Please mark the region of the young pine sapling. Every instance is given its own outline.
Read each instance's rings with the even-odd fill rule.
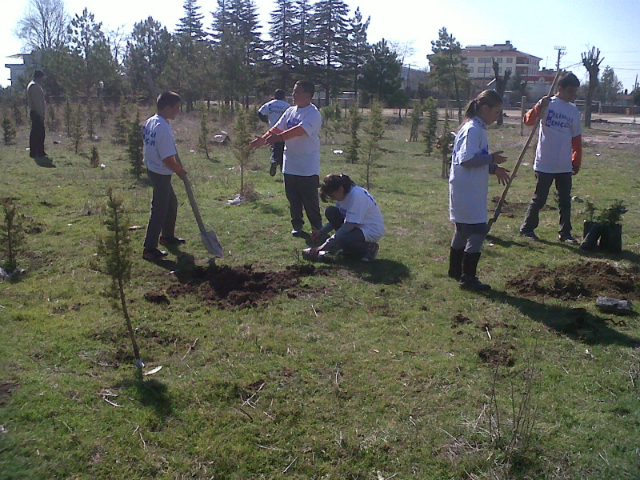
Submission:
[[[358,163],[361,145],[361,142],[358,136],[358,131],[362,122],[363,118],[359,111],[358,105],[355,101],[349,109],[349,125],[351,137],[345,148],[347,156],[347,160],[352,164]]]
[[[110,300],[113,308],[122,312],[133,348],[137,368],[141,369],[144,365],[141,359],[129,313],[124,289],[126,284],[130,281],[132,264],[131,260],[132,248],[129,233],[129,219],[122,199],[115,196],[113,189],[109,188],[107,194],[108,198],[106,208],[107,216],[104,221],[107,231],[106,235],[98,240],[98,256],[102,262],[101,271],[110,277],[111,281],[109,286],[105,293]]]
[[[368,125],[364,129],[367,136],[364,143],[363,150],[363,156],[366,167],[366,187],[368,191],[371,187],[371,168],[381,156],[382,152],[379,143],[384,134],[383,124],[382,107],[378,101],[374,100],[371,106]]]
[[[249,165],[252,158],[254,150],[249,144],[252,139],[249,129],[250,122],[249,117],[249,112],[242,108],[239,108],[236,114],[235,130],[234,135],[234,139],[232,143],[233,152],[240,166],[241,181],[240,188],[240,195],[242,198],[245,194],[244,169]]]
[[[23,222],[24,217],[18,213],[18,207],[10,197],[2,201],[4,222],[0,227],[0,247],[5,258],[4,267],[8,273],[14,272],[17,268],[17,256],[22,249],[25,237],[24,233]]]
[[[143,161],[144,157],[143,150],[143,144],[142,131],[140,121],[139,112],[138,112],[134,121],[130,122],[127,139],[127,150],[131,166],[131,173],[136,176],[136,180],[140,178],[145,169]]]

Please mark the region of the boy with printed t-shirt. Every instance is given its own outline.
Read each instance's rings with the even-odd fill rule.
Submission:
[[[573,103],[580,83],[577,77],[570,72],[563,76],[558,85],[558,93],[552,97],[544,97],[524,116],[524,124],[530,126],[535,125],[541,112],[548,106],[545,118],[541,122],[538,137],[538,142],[533,166],[537,180],[536,189],[526,213],[524,221],[520,228],[520,235],[535,240],[539,239],[534,232],[539,223],[539,212],[546,203],[550,187],[554,180],[559,199],[558,203],[560,218],[559,241],[573,245],[579,243],[571,236],[571,201],[572,175],[578,174],[582,158],[581,123],[579,110]]]
[[[315,89],[313,83],[309,81],[303,80],[296,83],[292,93],[294,105],[285,111],[276,124],[265,133],[262,137],[258,137],[249,144],[254,148],[258,148],[264,145],[272,145],[277,142],[286,142],[284,153],[284,160],[283,169],[286,195],[290,205],[291,221],[293,227],[292,236],[304,236],[303,227],[304,223],[303,214],[303,207],[311,226],[312,232],[322,228],[322,218],[320,212],[318,193],[320,168],[320,141],[319,136],[322,120],[320,112],[311,102]]]
[[[268,123],[271,129],[278,121],[284,112],[290,107],[289,103],[285,101],[285,92],[281,89],[277,89],[272,100],[264,104],[258,111],[258,115],[261,121]],[[276,142],[271,145],[271,158],[270,175],[275,176],[277,168],[279,166],[282,172],[284,147],[285,146],[284,142]]]
[[[144,162],[147,167],[148,176],[153,186],[153,195],[151,211],[144,244],[143,259],[156,262],[166,256],[167,252],[158,249],[158,243],[169,246],[175,246],[185,243],[184,239],[178,238],[174,234],[178,205],[176,196],[171,185],[171,177],[174,172],[183,180],[186,176],[186,172],[177,159],[177,151],[169,121],[175,119],[179,111],[181,99],[177,93],[171,92],[163,92],[157,99],[157,114],[149,118],[144,124],[142,129],[144,148]]]

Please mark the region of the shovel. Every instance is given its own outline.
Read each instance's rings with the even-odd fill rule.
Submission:
[[[196,220],[201,233],[200,234],[202,240],[208,252],[217,257],[223,257],[223,250],[214,231],[207,231],[201,217],[192,189],[191,184],[187,176],[185,175],[184,180],[185,188]]]
[[[183,180],[190,204],[201,233],[200,236],[208,252],[215,256],[220,258],[223,257],[223,250],[214,231],[207,231],[202,220],[193,192],[192,186],[186,174]],[[183,165],[178,154],[176,154],[176,159],[179,164]]]

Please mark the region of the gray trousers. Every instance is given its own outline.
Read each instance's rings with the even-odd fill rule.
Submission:
[[[146,233],[144,244],[144,249],[154,249],[158,247],[158,241],[161,233],[166,238],[174,238],[178,204],[177,199],[172,187],[171,182],[172,175],[163,175],[147,170],[148,176],[153,186],[153,196],[149,221]]]
[[[304,225],[303,212],[303,207],[313,231],[318,230],[322,228],[322,219],[320,211],[318,192],[319,184],[319,176],[300,176],[288,174],[284,174],[285,192],[290,206],[291,222],[294,229],[298,230],[302,230]]]
[[[562,236],[570,235],[572,229],[571,220],[571,203],[572,173],[566,173],[552,174],[540,172],[535,172],[537,182],[535,192],[532,198],[526,213],[524,221],[520,228],[520,232],[532,232],[539,224],[539,212],[546,203],[551,185],[555,181],[556,189],[558,193],[558,204],[560,217],[558,233]]]
[[[342,249],[345,254],[351,254],[363,256],[367,253],[368,242],[365,241],[365,236],[361,229],[355,227],[354,229],[336,238],[335,243],[337,249]],[[344,218],[338,208],[334,206],[330,206],[325,209],[325,216],[329,222],[336,231],[344,224]]]
[[[455,222],[455,232],[450,246],[455,250],[459,250],[464,249],[465,253],[471,254],[480,252],[488,231],[487,223],[475,224],[469,224],[459,223]]]

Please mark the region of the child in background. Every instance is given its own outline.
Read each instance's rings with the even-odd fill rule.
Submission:
[[[477,267],[481,254],[481,248],[487,233],[488,214],[487,209],[488,186],[489,174],[495,174],[500,184],[506,184],[509,180],[508,170],[498,165],[508,160],[498,151],[490,155],[486,127],[496,121],[502,114],[502,98],[495,90],[485,90],[469,103],[465,112],[465,121],[455,137],[449,183],[450,220],[455,222],[455,231],[451,244],[448,276],[460,281],[460,288],[469,290],[482,291],[490,290],[490,286],[481,282],[476,275]]]
[[[158,243],[167,246],[175,246],[185,243],[184,239],[176,237],[174,232],[176,223],[178,203],[170,181],[174,172],[184,180],[186,173],[176,157],[177,151],[169,121],[175,119],[179,111],[181,98],[177,93],[168,91],[162,93],[157,100],[157,114],[149,118],[144,124],[142,129],[144,148],[144,162],[147,168],[148,176],[153,186],[153,195],[150,216],[144,242],[143,259],[150,261],[158,261],[166,256],[167,252],[158,249]]]
[[[289,103],[285,101],[285,92],[281,89],[277,89],[274,94],[274,98],[260,107],[258,111],[258,115],[261,121],[268,123],[271,129],[276,124],[284,112],[290,107]],[[270,175],[275,176],[278,165],[282,171],[285,142],[276,142],[271,145],[271,158]]]
[[[528,207],[523,223],[520,228],[520,235],[535,240],[539,240],[534,231],[539,223],[539,212],[546,203],[551,185],[554,181],[558,193],[559,227],[559,238],[561,242],[574,245],[578,243],[571,235],[571,201],[572,175],[577,174],[581,166],[582,150],[580,112],[573,102],[580,84],[578,79],[573,73],[566,73],[558,83],[558,91],[554,97],[543,97],[524,117],[524,125],[533,126],[544,109],[549,106],[538,134],[538,141],[533,168],[537,180],[535,192]]]
[[[325,216],[329,222],[319,230],[312,234],[312,241],[316,242],[323,236],[335,229],[337,231],[319,247],[306,249],[302,255],[309,260],[316,260],[328,253],[335,253],[340,250],[346,255],[356,256],[367,262],[375,260],[379,249],[378,241],[383,237],[385,230],[382,214],[376,202],[366,189],[358,186],[345,174],[340,175],[330,174],[325,177],[323,184],[320,188],[322,200],[326,202],[328,197],[335,201],[337,205],[326,207]]]

